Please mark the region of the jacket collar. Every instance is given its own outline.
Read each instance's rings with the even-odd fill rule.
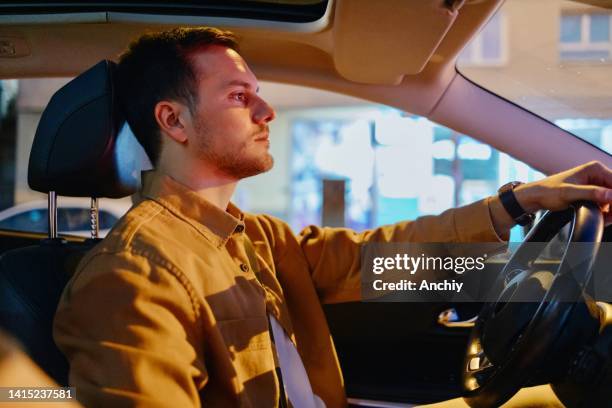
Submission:
[[[157,202],[179,217],[188,222],[207,238],[218,246],[224,245],[233,233],[242,233],[244,229],[244,215],[231,201],[226,210],[222,210],[204,198],[195,191],[173,179],[169,176],[153,170],[143,171],[141,176],[142,184],[141,198],[148,198]]]

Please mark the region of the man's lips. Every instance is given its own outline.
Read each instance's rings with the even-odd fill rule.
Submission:
[[[269,133],[267,132],[260,134],[256,137],[255,137],[254,141],[268,141],[269,143]]]

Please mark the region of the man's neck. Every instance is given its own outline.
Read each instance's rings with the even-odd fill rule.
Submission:
[[[225,211],[235,190],[237,184],[237,180],[229,178],[211,169],[192,169],[186,166],[178,168],[175,166],[166,166],[160,165],[157,170],[171,177],[178,182],[188,187],[216,206]]]

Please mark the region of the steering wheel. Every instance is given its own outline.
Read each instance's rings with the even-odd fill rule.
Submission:
[[[557,347],[558,340],[563,333],[564,339],[579,330],[571,318],[577,304],[582,304],[584,289],[591,276],[591,270],[599,249],[604,227],[603,216],[598,206],[591,202],[576,202],[566,210],[546,213],[530,232],[519,246],[496,280],[489,296],[471,332],[466,353],[463,372],[464,399],[472,407],[499,407],[530,381],[534,374]],[[570,221],[571,228],[564,253],[556,267],[556,271],[538,270],[533,263],[550,240]],[[590,325],[598,324],[597,318],[587,319]]]

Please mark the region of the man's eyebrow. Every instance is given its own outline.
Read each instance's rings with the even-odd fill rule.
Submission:
[[[251,84],[245,81],[239,80],[232,80],[226,84],[227,87],[232,86],[241,86],[247,89],[251,89],[252,88]],[[256,93],[259,92],[259,86],[258,86],[255,91]]]

